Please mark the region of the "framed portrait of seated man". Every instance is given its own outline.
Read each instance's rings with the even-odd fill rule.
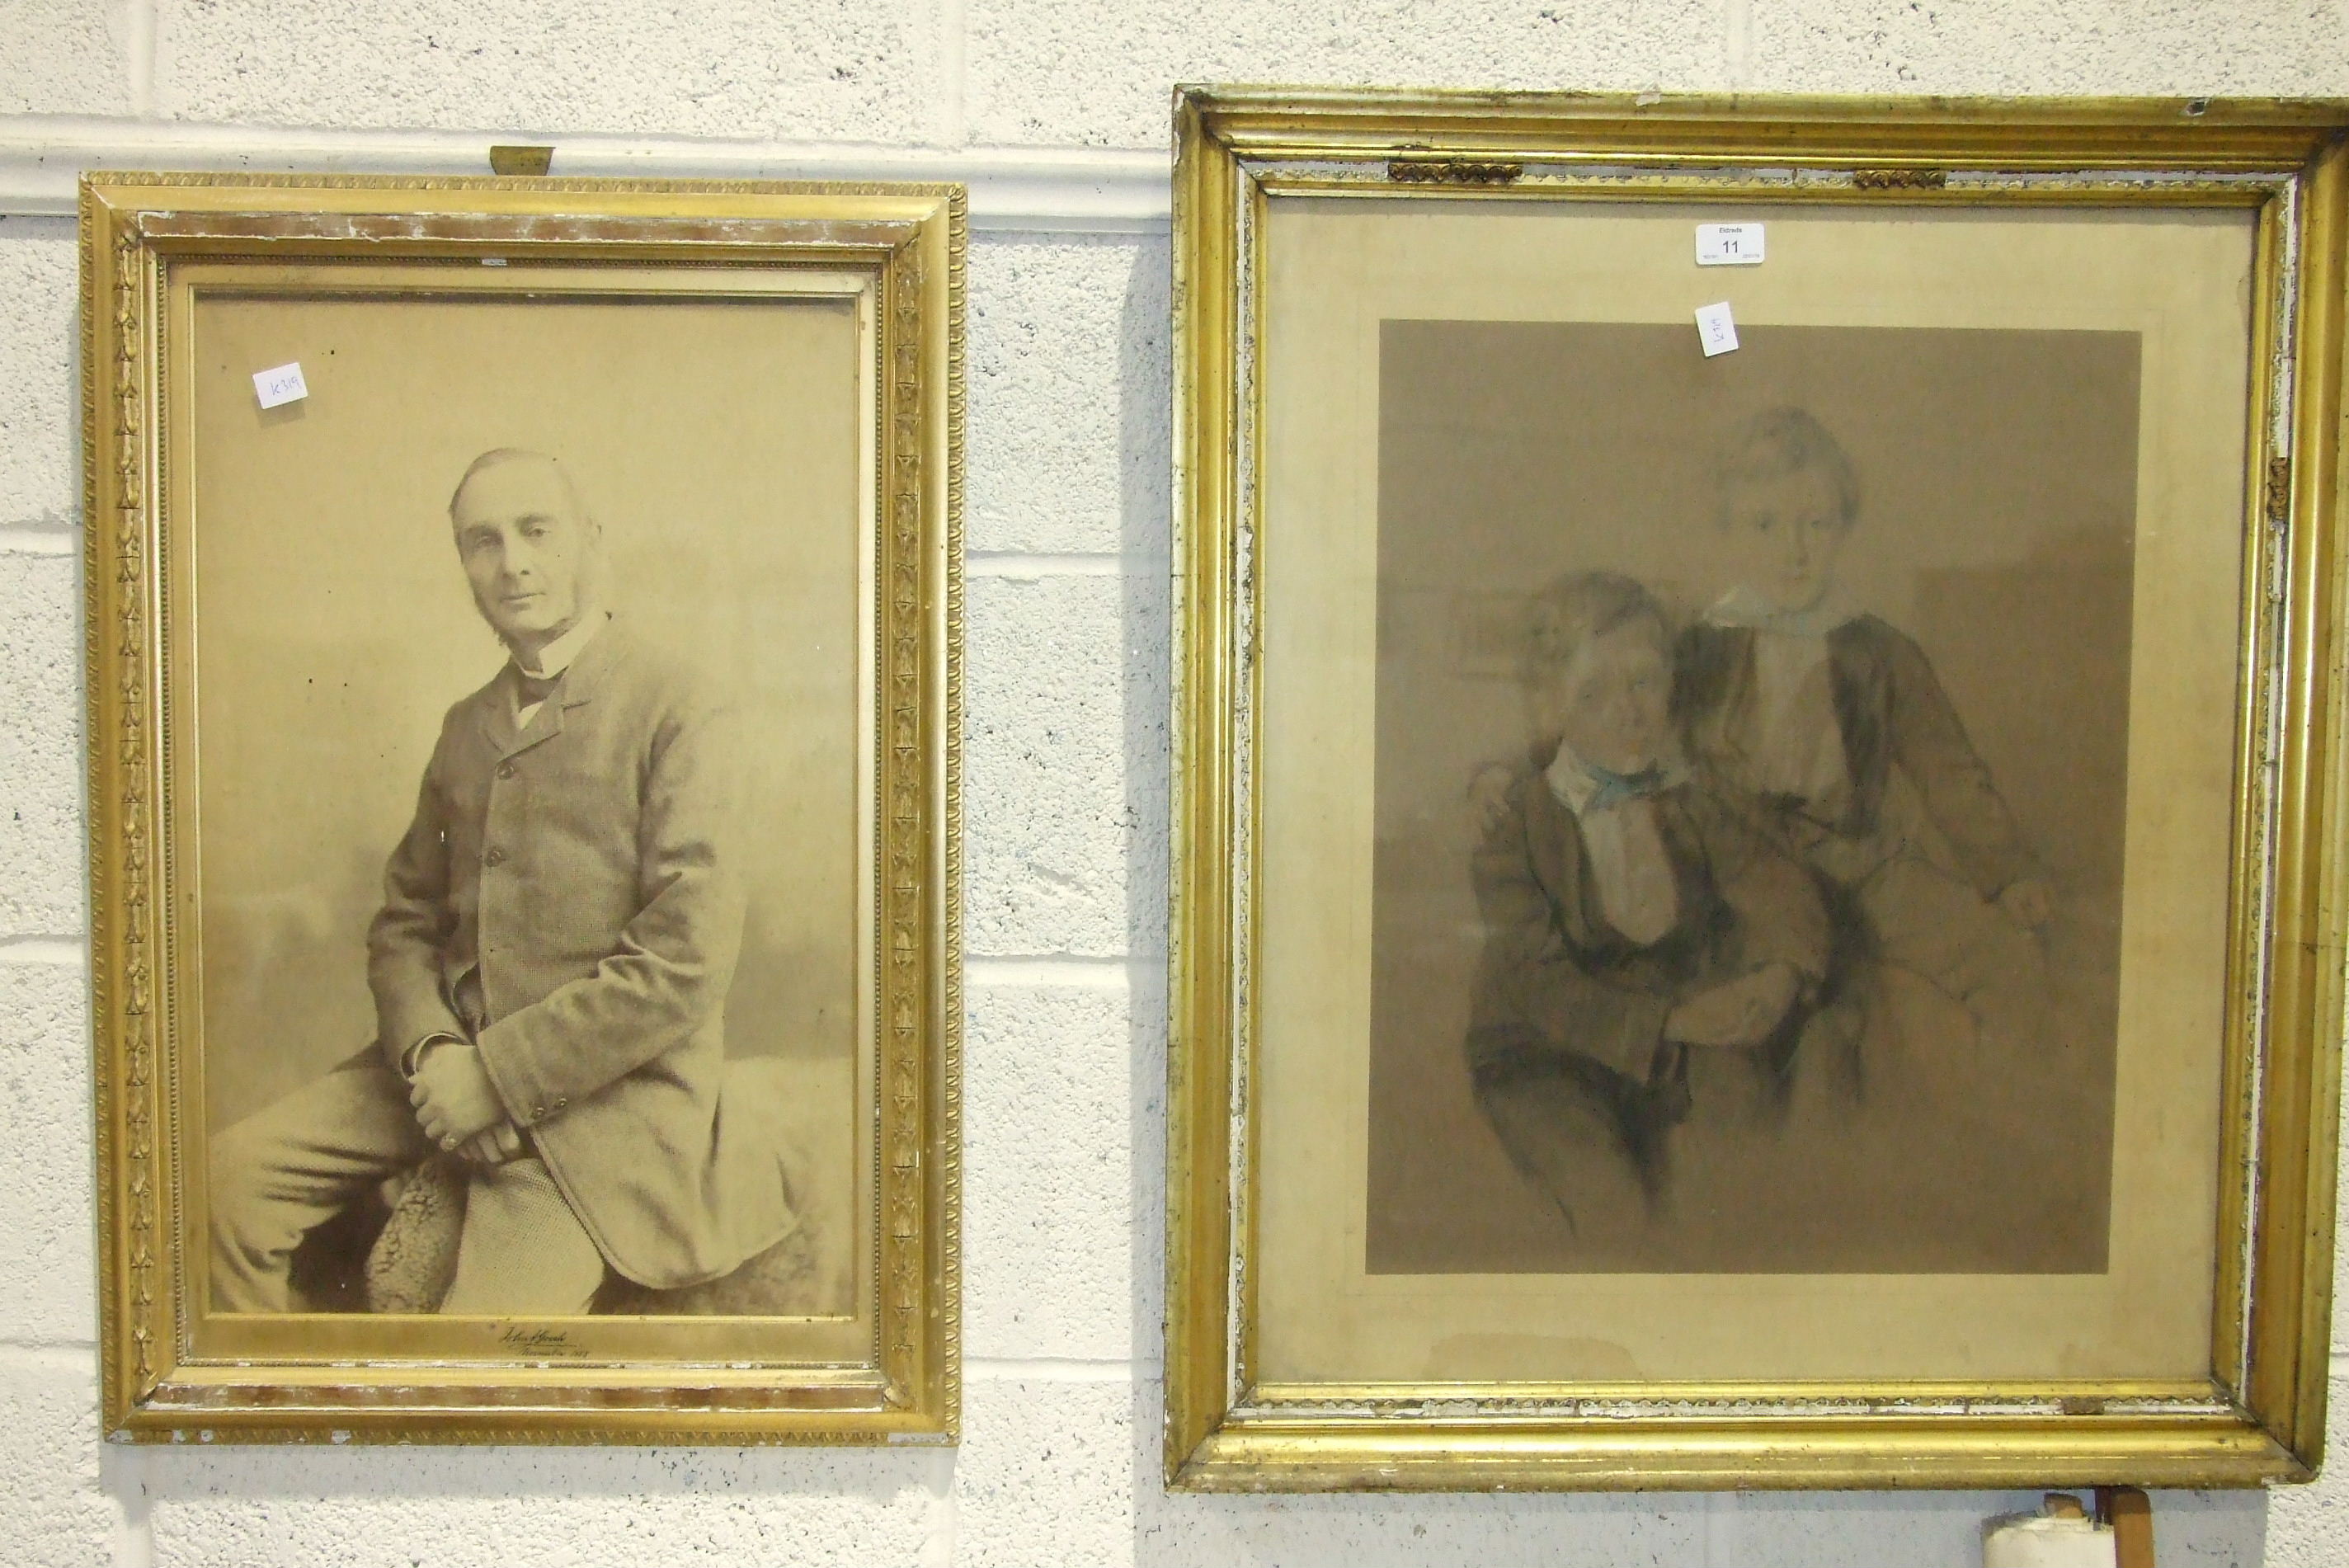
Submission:
[[[2312,1475],[2323,1451],[2342,996],[2341,383],[2348,176],[2340,106],[2213,102],[1892,102],[1205,89],[1179,94],[1175,254],[1180,395],[1167,1476],[1200,1489],[2249,1484]]]
[[[122,1440],[952,1441],[957,1426],[958,372],[964,210],[959,187],[107,174],[83,187],[90,794],[105,1428]]]

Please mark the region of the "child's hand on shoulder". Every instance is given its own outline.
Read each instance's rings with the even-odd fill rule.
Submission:
[[[1480,768],[1470,783],[1467,792],[1469,820],[1473,836],[1480,842],[1489,837],[1499,829],[1509,815],[1508,791],[1512,781],[1512,770],[1506,764],[1492,762]]]

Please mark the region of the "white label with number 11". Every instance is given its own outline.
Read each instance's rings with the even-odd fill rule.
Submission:
[[[1702,223],[1697,226],[1696,261],[1698,265],[1759,265],[1764,259],[1764,224],[1756,223]]]

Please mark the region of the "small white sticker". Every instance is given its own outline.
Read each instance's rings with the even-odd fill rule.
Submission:
[[[307,389],[300,363],[294,362],[254,374],[253,379],[260,407],[267,410],[307,397]]]
[[[1739,345],[1729,303],[1725,301],[1697,308],[1695,316],[1703,354],[1708,358],[1736,349]]]
[[[1756,223],[1698,223],[1696,230],[1696,261],[1698,265],[1759,265],[1764,259],[1764,224]]]

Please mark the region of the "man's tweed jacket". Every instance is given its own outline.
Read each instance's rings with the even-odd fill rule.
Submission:
[[[774,1128],[728,1124],[720,1104],[727,1001],[745,921],[737,852],[744,789],[735,715],[703,680],[637,640],[616,618],[591,638],[524,729],[514,727],[519,675],[512,665],[450,710],[422,784],[416,815],[388,866],[386,903],[368,934],[380,1046],[396,1065],[408,1048],[438,1033],[472,1040],[512,1122],[526,1130],[570,1205],[614,1270],[644,1285],[665,1289],[714,1279],[782,1235],[792,1222]]]

